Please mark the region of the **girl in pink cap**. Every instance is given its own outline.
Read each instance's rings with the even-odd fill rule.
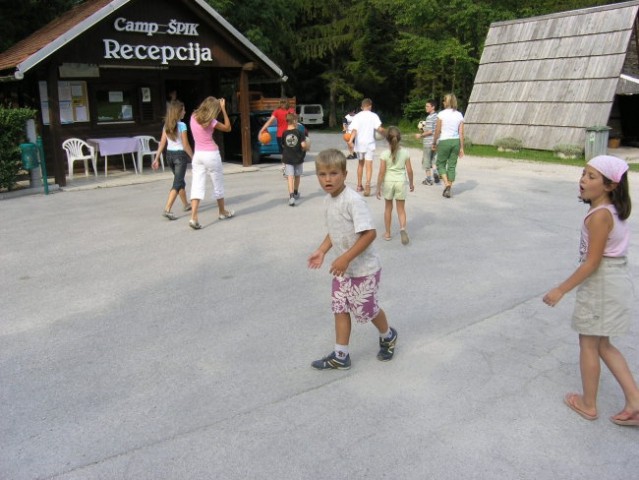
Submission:
[[[631,211],[626,162],[616,157],[601,155],[590,160],[583,171],[579,184],[580,199],[591,206],[582,222],[580,248],[580,266],[563,283],[552,289],[542,299],[548,306],[555,306],[567,292],[578,286],[571,326],[579,333],[580,365],[583,393],[568,393],[564,399],[566,405],[587,420],[596,420],[598,416],[596,403],[600,376],[600,359],[602,359],[622,388],[625,398],[624,409],[609,419],[617,425],[630,426],[639,426],[639,390],[625,359],[619,350],[612,345],[609,337],[626,333],[630,323],[630,306],[633,296],[633,288],[628,270],[626,257],[629,243],[629,227],[626,221]]]

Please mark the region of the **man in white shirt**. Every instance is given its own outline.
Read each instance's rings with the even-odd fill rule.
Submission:
[[[371,99],[365,98],[361,104],[361,111],[355,115],[351,124],[351,136],[348,143],[350,148],[353,147],[358,159],[357,178],[357,191],[361,193],[362,189],[365,197],[370,195],[370,186],[373,170],[373,163],[375,148],[375,131],[385,136],[385,131],[378,115],[371,111],[373,103]],[[366,184],[362,187],[362,180],[364,165],[366,166]]]

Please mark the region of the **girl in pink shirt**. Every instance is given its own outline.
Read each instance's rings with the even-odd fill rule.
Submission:
[[[598,419],[597,398],[600,376],[600,358],[604,362],[620,385],[625,397],[625,406],[620,412],[610,418],[615,424],[625,426],[639,426],[639,389],[623,355],[612,344],[609,337],[626,333],[630,324],[630,306],[633,296],[633,288],[628,270],[626,257],[629,241],[629,228],[626,221],[631,211],[626,161],[612,156],[602,155],[591,159],[583,171],[579,185],[581,200],[589,204],[590,208],[583,222],[580,246],[580,265],[571,276],[544,296],[543,301],[550,306],[556,305],[566,293],[578,286],[572,326],[579,333],[580,365],[583,393],[568,393],[564,399],[566,405],[588,421]]]
[[[219,213],[218,219],[225,219],[233,217],[234,211],[225,209],[224,198],[224,185],[222,161],[219,149],[213,138],[213,133],[215,129],[225,132],[231,131],[231,124],[225,108],[225,100],[208,96],[193,113],[190,120],[190,125],[195,145],[192,161],[192,176],[191,197],[192,215],[189,223],[190,227],[197,230],[203,228],[198,220],[198,210],[200,202],[205,197],[206,181],[206,175],[210,177],[214,190],[214,197],[217,201]],[[216,119],[221,111],[223,115],[224,123],[220,123]]]

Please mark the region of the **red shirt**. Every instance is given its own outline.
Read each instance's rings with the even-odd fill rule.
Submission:
[[[295,113],[295,109],[290,108],[287,110],[283,108],[278,108],[272,112],[272,116],[276,117],[277,125],[277,130],[276,137],[281,138],[284,132],[287,128],[287,124],[286,117],[288,113]]]

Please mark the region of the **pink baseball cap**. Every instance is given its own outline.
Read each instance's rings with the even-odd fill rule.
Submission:
[[[629,169],[627,162],[615,156],[604,155],[600,155],[591,159],[587,164],[594,168],[604,176],[616,183],[620,181],[623,175]]]

